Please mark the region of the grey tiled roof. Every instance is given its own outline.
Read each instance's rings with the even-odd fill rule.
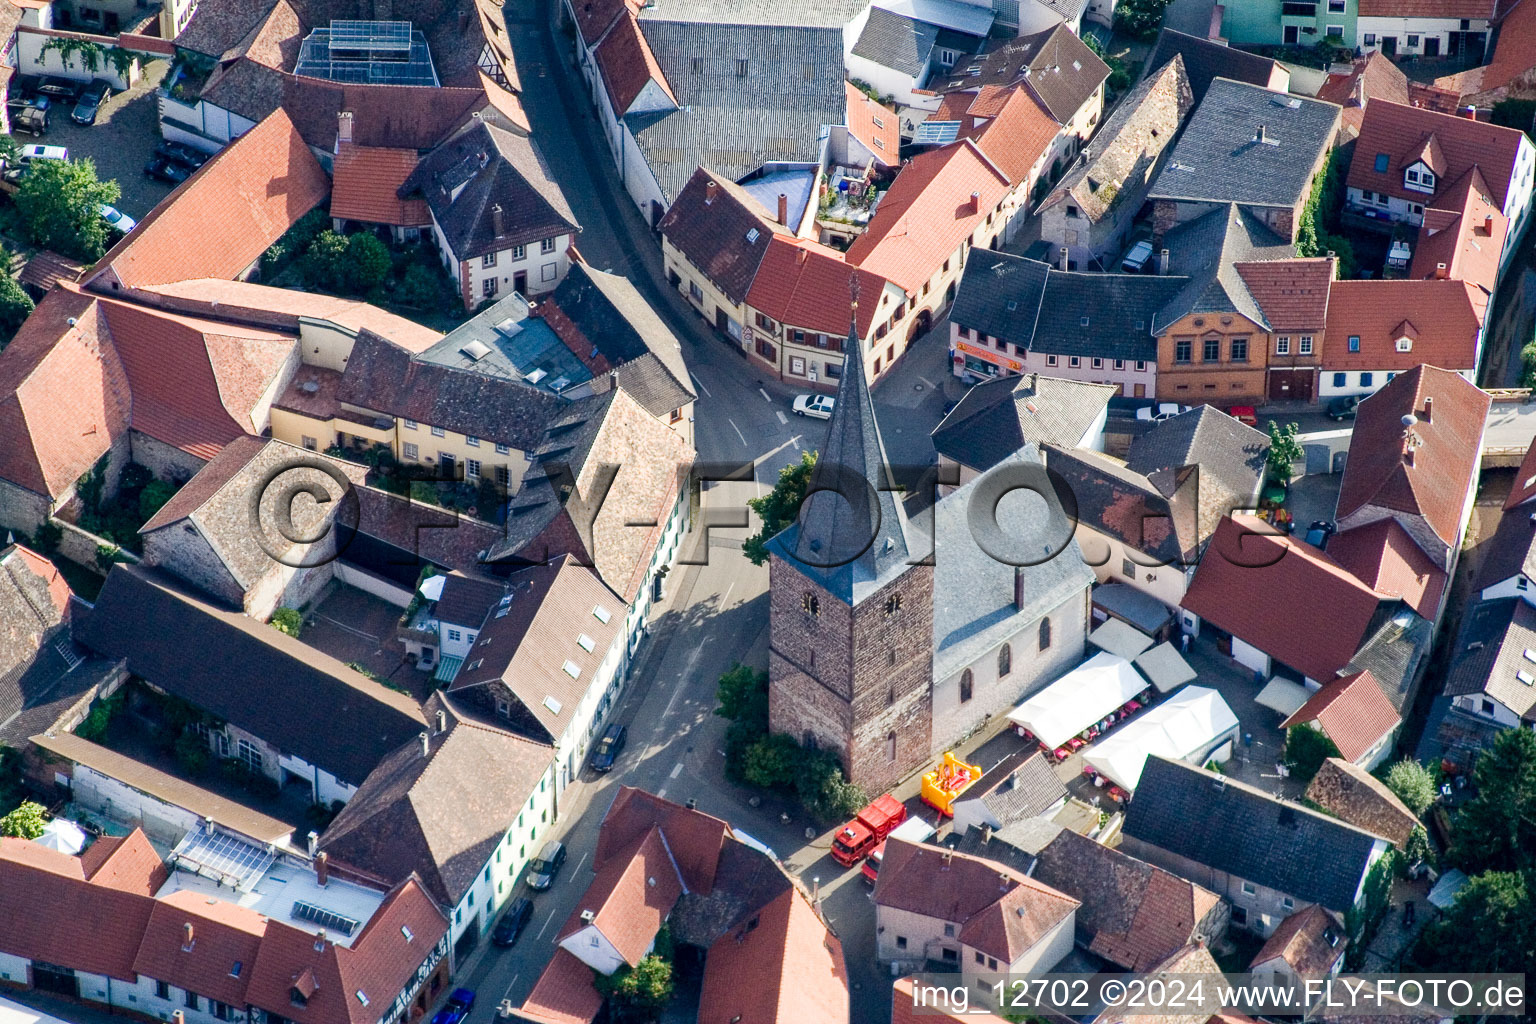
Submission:
[[[939,454],[978,471],[986,471],[1021,448],[1027,442],[1060,444],[1071,448],[1078,444],[1118,390],[1113,386],[1027,374],[983,382],[970,389],[933,432],[933,443]]]
[[[1188,281],[1184,278],[1149,275],[1079,273],[1052,271],[1048,278],[1042,314],[1036,326],[1031,350],[1049,354],[1154,362],[1158,356],[1152,330],[1155,313]]]
[[[1048,264],[1002,252],[974,249],[962,275],[960,285],[950,311],[950,318],[955,324],[1011,343],[1029,345],[1040,311],[1049,269]]]
[[[1198,546],[1194,468],[1156,473],[1153,479],[1132,470],[1110,458],[1090,450],[1078,451],[1046,444],[1044,451],[1048,468],[1065,483],[1072,498],[1077,522],[1146,554],[1165,565],[1178,566],[1192,562]]]
[[[1252,84],[1217,78],[1211,83],[1149,193],[1154,198],[1290,207],[1307,194],[1313,166],[1334,141],[1341,113],[1338,106],[1318,100],[1276,93]],[[1261,142],[1255,137],[1262,126],[1267,141]]]
[[[1168,606],[1145,592],[1122,583],[1110,582],[1095,587],[1092,595],[1093,603],[1101,607],[1114,616],[1123,619],[1143,632],[1152,635],[1168,623],[1173,616]]]
[[[905,509],[886,480],[888,463],[866,378],[859,339],[851,330],[844,350],[853,355],[845,362],[826,439],[811,478],[809,494],[796,521],[770,541],[781,558],[841,600],[853,606],[906,569],[910,552]]]
[[[1536,676],[1536,666],[1524,658],[1524,650],[1536,650],[1536,609],[1518,597],[1478,602],[1467,612],[1453,648],[1451,667],[1444,692],[1448,696],[1486,694],[1503,704],[1517,715],[1529,716],[1536,707],[1536,685],[1528,685],[1516,678],[1519,671]]]
[[[864,28],[852,50],[853,54],[912,77],[919,76],[926,68],[938,35],[937,27],[876,7],[872,7]]]
[[[1148,77],[1154,74],[1176,55],[1182,55],[1196,104],[1203,99],[1212,81],[1218,77],[1263,87],[1267,85],[1277,64],[1271,59],[1206,40],[1204,36],[1209,20],[1211,0],[1197,0],[1205,6],[1198,29],[1184,27],[1175,23],[1174,13],[1184,0],[1175,0],[1164,19],[1164,28],[1146,65]]]
[[[1152,330],[1159,333],[1175,320],[1190,313],[1237,313],[1266,328],[1269,323],[1233,264],[1240,262],[1289,258],[1295,255],[1295,248],[1234,202],[1210,211],[1169,231],[1162,245],[1170,251],[1170,273],[1184,277],[1188,283],[1158,311]]]
[[[768,161],[815,162],[822,126],[843,123],[847,115],[843,77],[843,37],[841,27],[775,27],[768,25],[716,24],[685,19],[667,20],[678,3],[643,12],[640,27],[680,106],[676,111],[630,115],[626,120],[661,189],[665,204],[670,204],[700,165],[736,182]],[[747,60],[747,75],[738,76],[739,60]]]
[[[712,25],[840,28],[850,22],[857,13],[867,5],[867,0],[820,0],[816,3],[805,3],[800,0],[651,0],[640,12],[641,22],[656,20],[679,22],[695,22]]]
[[[1150,755],[1124,822],[1124,835],[1219,871],[1337,911],[1351,910],[1377,837],[1306,807],[1275,798],[1243,783],[1186,764]]]
[[[1016,453],[940,501],[935,507],[933,678],[945,678],[979,658],[1076,595],[1083,595],[1095,579],[1072,535],[1073,528],[1055,494],[1036,446],[1028,443]],[[981,547],[970,523],[973,502],[980,508],[993,508],[1003,536],[988,542],[998,555],[1037,563],[1022,566],[1024,608],[1014,608],[1015,568]],[[1019,489],[1000,496],[998,486],[1016,487],[1022,478],[1040,489],[1032,494]],[[1035,494],[1050,494],[1050,508]]]
[[[1219,484],[1232,495],[1243,499],[1253,494],[1265,471],[1269,447],[1267,435],[1238,421],[1226,413],[1211,406],[1202,405],[1164,421],[1133,440],[1126,458],[1128,466],[1137,472],[1149,475],[1161,470],[1193,465],[1199,465],[1203,485]]]
[[[1339,671],[1342,676],[1368,669],[1395,709],[1401,713],[1412,704],[1433,636],[1433,623],[1415,613],[1405,604],[1384,606],[1389,613],[1370,630],[1351,662]]]
[[[1004,825],[1038,816],[1067,797],[1066,787],[1057,776],[1053,767],[1037,749],[1028,748],[1013,752],[985,773],[972,789],[965,794],[964,800],[981,800],[995,819]]]

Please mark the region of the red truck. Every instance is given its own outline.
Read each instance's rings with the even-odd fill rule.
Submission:
[[[844,867],[852,867],[884,840],[889,833],[907,818],[906,806],[888,793],[879,797],[859,812],[855,818],[838,830],[831,847],[831,856]]]

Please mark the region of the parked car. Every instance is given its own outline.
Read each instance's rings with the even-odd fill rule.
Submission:
[[[1311,523],[1305,536],[1306,543],[1325,551],[1328,542],[1337,530],[1335,523],[1325,520],[1318,520]]]
[[[1355,395],[1337,397],[1330,401],[1326,411],[1330,420],[1341,421],[1355,418],[1362,396]]]
[[[11,125],[13,133],[24,133],[39,137],[45,134],[49,128],[49,113],[47,109],[29,105],[13,113],[11,117]]]
[[[98,80],[91,83],[82,93],[77,101],[71,114],[71,119],[78,124],[87,125],[94,124],[100,109],[112,92],[108,83]]]
[[[1258,422],[1256,410],[1253,406],[1234,406],[1227,410],[1228,414],[1245,425],[1256,427]]]
[[[43,77],[36,90],[41,94],[66,99],[73,101],[79,93],[81,84],[71,80],[54,76]]]
[[[199,167],[208,160],[208,155],[187,145],[166,140],[162,140],[156,147],[154,151],[156,156],[168,159],[194,169]]]
[[[1189,411],[1190,407],[1172,403],[1163,402],[1157,404],[1156,408],[1148,407],[1139,408],[1136,412],[1136,419],[1143,421],[1161,422],[1185,412]]]
[[[792,407],[796,415],[812,417],[822,419],[830,419],[834,406],[834,400],[831,396],[803,394],[795,398]]]
[[[144,169],[144,174],[149,178],[166,182],[174,185],[184,181],[192,174],[192,169],[181,163],[174,161],[162,156],[157,156],[147,163]]]
[[[1143,239],[1135,244],[1127,253],[1122,262],[1122,270],[1127,273],[1142,273],[1151,259],[1153,252],[1151,240]]]
[[[533,907],[532,901],[526,897],[519,897],[511,903],[507,910],[498,921],[492,933],[492,941],[494,945],[505,948],[514,945],[531,918]]]
[[[69,159],[67,147],[38,144],[31,144],[22,147],[19,151],[20,159],[24,162],[35,160],[55,160],[64,161]]]
[[[627,727],[616,723],[609,726],[595,747],[591,761],[591,767],[597,772],[607,772],[612,769],[617,757],[623,751],[627,738]]]
[[[7,91],[7,106],[16,109],[35,103],[47,104],[47,97],[39,96],[37,88],[41,80],[38,76],[26,75],[17,75],[11,79]]]
[[[456,988],[450,995],[445,1005],[432,1017],[432,1024],[461,1024],[468,1016],[475,1002],[476,994],[472,989]]]
[[[112,206],[107,204],[102,204],[100,208],[101,217],[111,229],[124,234],[131,232],[136,226],[136,220]]]
[[[550,840],[543,846],[538,857],[529,863],[526,884],[535,891],[543,891],[550,888],[566,858],[566,851],[562,844],[555,840]]]

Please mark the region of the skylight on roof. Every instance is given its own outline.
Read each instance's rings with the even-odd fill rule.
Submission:
[[[562,670],[573,679],[578,679],[580,674],[580,667],[570,660],[565,660],[562,666]]]
[[[1536,685],[1536,677],[1530,673],[1522,670],[1516,673],[1516,676],[1519,681],[1528,686]]]
[[[483,342],[478,340],[472,340],[461,347],[459,351],[470,359],[477,362],[491,353],[491,348]]]
[[[561,711],[563,707],[563,703],[553,696],[546,696],[541,703],[552,713],[558,715]]]
[[[755,243],[760,234],[759,230],[754,227],[749,230],[746,234],[746,239],[748,243]]]
[[[1526,661],[1536,662],[1536,651],[1533,651],[1530,647],[1523,650],[1523,656]]]
[[[295,74],[347,83],[434,87],[439,85],[425,36],[407,21],[334,20],[326,27],[314,29],[302,42]]]
[[[586,634],[580,634],[577,641],[579,646],[584,650],[590,653],[594,651],[595,647],[595,640]]]
[[[1374,170],[1378,173],[1383,173],[1387,171],[1389,164],[1389,155],[1385,153],[1379,153],[1375,155],[1374,166]]]
[[[611,612],[601,605],[595,605],[592,611],[593,616],[601,622],[605,624],[609,623],[611,619]]]

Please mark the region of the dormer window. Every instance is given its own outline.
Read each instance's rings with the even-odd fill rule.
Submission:
[[[1405,336],[1397,339],[1395,343],[1396,351],[1400,353],[1406,353],[1411,351],[1413,343],[1411,339]]]
[[[1404,187],[1410,190],[1427,193],[1433,192],[1435,185],[1435,174],[1421,162],[1417,162],[1404,170]]]

